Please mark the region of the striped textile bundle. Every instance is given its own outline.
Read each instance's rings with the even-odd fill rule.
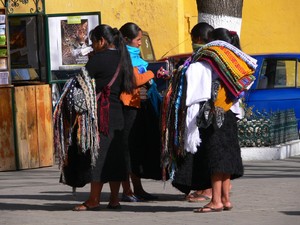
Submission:
[[[231,45],[225,42],[220,41],[216,41],[204,46],[193,56],[193,60],[206,61],[210,64],[233,95],[236,98],[240,96],[242,92],[249,89],[253,83],[255,79],[254,74],[256,66],[254,59],[242,52],[238,49]],[[227,47],[230,46],[230,48]]]
[[[249,67],[255,70],[257,66],[257,60],[247,54],[243,52],[239,49],[232,45],[224,41],[218,40],[217,41],[213,41],[205,45],[205,46],[209,47],[210,46],[214,46],[225,47],[230,50],[234,52],[239,57],[244,61],[246,62]]]
[[[177,165],[178,161],[182,160],[186,153],[184,149],[185,117],[186,119],[186,107],[185,103],[186,97],[186,86],[185,73],[188,67],[190,62],[190,57],[183,65],[179,67],[177,71],[174,73],[169,82],[169,86],[164,96],[162,104],[161,117],[161,140],[162,146],[161,159],[163,171],[163,180],[166,180],[167,176],[166,174],[169,174],[170,179],[173,179],[175,170],[177,169]]]

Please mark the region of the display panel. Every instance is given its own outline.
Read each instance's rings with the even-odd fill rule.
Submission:
[[[44,30],[44,21],[42,16],[38,15],[22,15],[18,16],[8,17],[9,31],[10,64],[11,70],[12,82],[33,81],[46,81],[45,69],[46,61],[45,49]]]
[[[89,32],[95,27],[100,24],[100,12],[93,13],[68,14],[52,15],[48,15],[47,18],[49,50],[49,64],[50,82],[64,81],[75,75],[79,69],[87,63],[88,59],[88,53],[92,50],[89,38]]]

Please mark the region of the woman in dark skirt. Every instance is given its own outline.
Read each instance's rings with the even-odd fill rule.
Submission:
[[[137,24],[130,22],[123,24],[120,30],[126,41],[128,50],[132,61],[136,86],[132,94],[122,93],[121,95],[121,99],[124,105],[125,117],[125,121],[124,146],[127,158],[130,175],[126,181],[122,183],[123,191],[122,200],[133,202],[145,200],[155,200],[157,197],[145,191],[140,178],[161,180],[160,153],[160,144],[159,123],[159,119],[152,107],[150,101],[147,97],[147,92],[154,77],[154,73],[150,70],[147,69],[149,63],[141,58],[139,46],[141,46],[143,37],[142,30]],[[133,187],[133,192],[131,188],[130,181],[132,181]]]
[[[237,123],[237,119],[235,114],[230,110],[225,113],[224,117],[224,121],[221,127],[217,128],[212,125],[205,129],[200,130],[202,142],[200,147],[198,148],[199,154],[198,158],[200,159],[199,164],[200,170],[207,166],[206,173],[201,174],[202,178],[201,181],[203,181],[198,184],[203,190],[212,186],[210,177],[216,174],[226,174],[226,180],[229,184],[226,184],[227,188],[230,189],[230,179],[235,179],[241,177],[243,174],[243,167],[240,148],[237,136],[238,134]]]
[[[96,93],[102,92],[99,100],[97,109],[98,115],[100,138],[100,147],[93,167],[91,173],[91,188],[89,198],[82,204],[76,206],[73,210],[78,211],[92,210],[99,207],[100,203],[102,188],[105,183],[109,182],[111,193],[107,208],[114,209],[119,209],[120,205],[118,195],[121,182],[125,180],[128,175],[122,142],[123,138],[124,121],[123,106],[119,96],[123,92],[132,92],[134,84],[132,73],[133,75],[131,60],[126,48],[125,41],[118,29],[114,29],[107,25],[99,25],[90,32],[90,37],[94,51],[94,54],[85,66],[90,76],[95,79],[96,89]],[[109,104],[103,104],[101,98],[106,96],[103,90],[113,79],[117,75],[110,88],[110,93],[108,97]]]
[[[248,64],[242,61],[247,58],[240,50],[240,45],[239,38],[236,32],[229,31],[223,28],[219,28],[212,31],[210,35],[211,41],[218,40],[222,40],[218,44],[222,48],[213,47],[208,55],[212,58],[204,58],[202,62],[200,57],[199,64],[193,67],[189,67],[187,71],[187,83],[193,79],[189,78],[200,68],[211,74],[211,96],[208,101],[200,103],[200,109],[197,118],[197,127],[198,125],[201,141],[200,148],[198,148],[200,160],[201,173],[200,177],[201,183],[201,189],[212,187],[212,197],[210,202],[203,207],[194,210],[194,212],[202,213],[223,211],[224,210],[231,210],[233,206],[230,200],[229,194],[231,186],[230,180],[243,176],[244,171],[238,137],[237,119],[243,114],[239,98],[233,96],[234,91],[230,91],[231,86],[226,83],[227,80],[222,77],[224,73],[228,76],[231,70],[234,66],[242,71],[250,71],[247,75],[251,76],[251,72],[256,68],[248,69]],[[217,54],[222,55],[218,62],[212,63],[211,59],[215,57]],[[222,60],[227,69],[223,68],[222,73],[220,68],[221,64],[217,64]],[[237,64],[237,60],[243,64]]]

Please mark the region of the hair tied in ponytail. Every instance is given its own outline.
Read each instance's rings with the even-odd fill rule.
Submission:
[[[119,34],[119,30],[117,28],[113,28],[113,35],[118,35]]]

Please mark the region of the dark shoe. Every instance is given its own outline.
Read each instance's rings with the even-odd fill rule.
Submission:
[[[120,203],[114,206],[110,204],[108,204],[106,208],[109,209],[118,210],[116,209],[121,209],[121,207]]]
[[[136,195],[139,199],[147,201],[156,200],[158,199],[158,197],[150,194],[146,192],[138,195]]]
[[[122,196],[121,201],[126,202],[140,202],[141,201],[137,196],[133,195],[128,195],[122,194]]]
[[[74,207],[73,210],[74,211],[98,211],[100,209],[100,205],[94,206],[96,207],[92,207],[88,206],[85,202],[81,204]]]

